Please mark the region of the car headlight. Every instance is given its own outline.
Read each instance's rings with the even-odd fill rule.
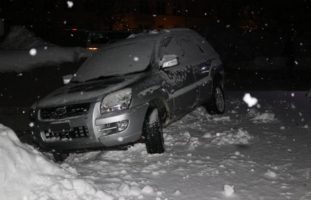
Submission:
[[[104,97],[102,101],[100,106],[100,110],[101,114],[111,112],[124,110],[129,108],[131,102],[132,94],[132,90],[129,88],[125,89],[123,89],[112,93]]]

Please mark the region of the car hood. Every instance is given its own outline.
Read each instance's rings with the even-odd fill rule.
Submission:
[[[87,82],[79,83],[72,83],[56,90],[45,97],[37,103],[37,107],[49,107],[61,105],[76,104],[76,103],[89,102],[99,101],[104,95],[109,93],[123,88],[135,82],[144,77],[146,73],[142,72],[142,73],[124,76],[125,77],[117,77],[107,78],[99,80]]]

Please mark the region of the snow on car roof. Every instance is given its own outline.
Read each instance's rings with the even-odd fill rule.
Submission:
[[[153,38],[160,39],[169,34],[176,34],[189,33],[194,32],[193,30],[186,28],[173,28],[171,29],[162,29],[158,31],[159,30],[154,30],[146,31],[136,34],[132,34],[125,40],[136,39],[149,38]]]

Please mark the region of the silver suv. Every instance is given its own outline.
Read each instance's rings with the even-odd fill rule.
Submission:
[[[210,113],[220,114],[224,112],[225,107],[223,87],[224,73],[219,56],[207,41],[197,33],[189,29],[169,29],[157,32],[139,33],[105,47],[88,59],[78,70],[67,85],[53,92],[35,104],[34,109],[35,120],[33,129],[34,137],[42,148],[62,153],[79,150],[120,146],[131,144],[141,139],[145,142],[148,153],[163,153],[165,149],[162,131],[162,127],[174,122],[200,105],[204,105]]]

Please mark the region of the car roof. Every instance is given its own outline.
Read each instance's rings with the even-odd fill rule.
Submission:
[[[144,39],[148,39],[148,38],[152,39],[159,40],[166,36],[173,35],[181,35],[187,33],[193,33],[194,31],[190,29],[186,28],[174,28],[170,29],[166,29],[156,30],[146,31],[136,34],[132,34],[126,39],[129,40],[133,40],[138,39],[136,40]]]
[[[192,30],[187,28],[174,28],[172,29],[165,29],[157,30],[145,31],[140,33],[134,34],[132,34],[125,39],[122,39],[110,44],[111,45],[106,46],[106,48],[108,48],[126,45],[130,43],[143,42],[154,42],[155,44],[159,42],[163,39],[170,36],[188,34],[192,34],[196,33]]]

